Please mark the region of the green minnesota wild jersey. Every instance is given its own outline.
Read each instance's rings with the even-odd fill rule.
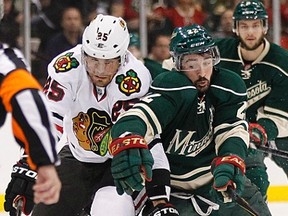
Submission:
[[[161,74],[156,77],[152,84],[149,94],[132,108],[123,114],[117,122],[112,128],[112,138],[115,138],[126,132],[142,135],[148,143],[157,134],[161,134],[161,137],[165,151],[169,161],[171,172],[171,185],[186,190],[191,190],[196,189],[212,181],[212,175],[210,171],[210,166],[211,162],[216,155],[235,154],[243,158],[245,157],[248,144],[247,122],[245,120],[245,110],[247,105],[246,98],[246,88],[244,83],[239,76],[232,72],[214,67],[213,75],[211,79],[211,85],[208,91],[204,94],[200,94],[190,80],[182,73],[173,71]]]
[[[247,97],[248,101],[247,118],[248,122],[254,122],[258,121],[265,128],[269,139],[277,137],[288,137],[288,87],[288,52],[284,49],[275,44],[268,42],[265,38],[265,48],[259,57],[254,62],[245,62],[242,58],[240,53],[239,40],[235,38],[230,38],[228,39],[218,39],[216,42],[220,51],[221,59],[219,66],[232,70],[241,76],[245,83],[247,88]]]

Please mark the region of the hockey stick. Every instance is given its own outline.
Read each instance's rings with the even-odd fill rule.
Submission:
[[[23,204],[23,200],[21,196],[20,196],[16,197],[16,198],[14,202],[14,205],[16,209],[16,216],[21,216],[22,214]]]
[[[17,206],[16,212],[16,216],[21,216],[22,215],[23,201],[22,199],[18,199],[20,200],[18,201],[16,206]]]
[[[255,211],[245,199],[238,195],[234,189],[233,190],[232,186],[228,186],[227,188],[227,192],[232,199],[242,208],[248,213],[252,216],[261,216],[256,212],[258,211]]]
[[[272,155],[281,157],[287,159],[288,159],[288,152],[281,150],[277,149],[273,149],[265,146],[257,146],[256,148],[263,152],[272,154]]]
[[[274,156],[278,156],[283,158],[288,159],[288,152],[282,150],[269,148],[269,147],[261,145],[256,145],[252,143],[252,144],[250,143],[251,148],[253,148],[262,152],[274,155]]]

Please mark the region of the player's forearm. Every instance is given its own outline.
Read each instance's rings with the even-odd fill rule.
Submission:
[[[265,130],[266,134],[267,132],[267,137],[268,141],[273,140],[277,137],[278,133],[278,130],[276,124],[271,120],[267,118],[261,118],[257,120],[257,123],[261,125]]]
[[[245,142],[240,138],[234,137],[230,137],[232,138],[227,139],[221,146],[218,153],[219,156],[232,155],[236,155],[244,159],[246,158],[247,150],[247,146]]]
[[[116,138],[117,138],[126,132],[130,132],[131,134],[135,134],[140,135],[143,137],[145,136],[146,132],[146,126],[144,122],[139,118],[135,116],[126,116],[128,117],[124,117],[118,120],[116,124],[114,125],[113,126],[111,130],[111,135],[113,139]]]

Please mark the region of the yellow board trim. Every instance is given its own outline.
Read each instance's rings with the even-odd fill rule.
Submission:
[[[268,194],[267,192],[268,198],[268,202],[288,202],[288,186],[284,185],[286,186],[270,186],[268,189]],[[4,194],[0,194],[0,212],[4,211]]]
[[[0,194],[0,212],[4,211],[4,194]]]
[[[288,202],[288,186],[284,185],[286,186],[270,186],[268,189],[267,195],[268,197],[268,202]]]

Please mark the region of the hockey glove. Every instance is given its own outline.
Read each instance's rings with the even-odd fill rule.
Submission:
[[[10,216],[16,215],[16,210],[13,206],[13,204],[17,201],[15,200],[22,199],[23,201],[23,207],[22,211],[25,215],[29,215],[31,212],[34,206],[33,197],[33,191],[32,186],[34,185],[36,177],[37,177],[37,172],[34,171],[30,169],[28,165],[24,160],[21,160],[15,164],[12,171],[10,184],[9,183],[5,193],[5,198],[4,207],[5,211],[10,212]]]
[[[178,216],[180,215],[177,209],[170,203],[161,203],[157,205],[154,207],[152,203],[148,201],[149,204],[145,206],[139,215],[140,216]]]
[[[229,202],[233,202],[232,201],[231,197],[227,194],[227,187],[230,186],[240,195],[241,195],[244,188],[244,183],[245,165],[244,160],[239,157],[235,155],[229,155],[231,156],[217,157],[212,161],[211,167],[211,171],[214,177],[213,189],[211,190],[212,196],[216,197],[217,200],[225,203]]]
[[[140,191],[144,186],[144,180],[151,181],[152,175],[152,166],[154,161],[146,143],[143,137],[136,135],[131,135],[121,138],[114,139],[109,147],[110,154],[114,156],[112,160],[111,169],[112,174],[117,191],[120,195],[125,192],[130,195],[132,194],[134,190]]]
[[[250,141],[251,143],[256,145],[256,147],[260,145],[266,145],[268,140],[267,138],[267,134],[265,130],[260,124],[254,123],[249,123],[249,131]]]

